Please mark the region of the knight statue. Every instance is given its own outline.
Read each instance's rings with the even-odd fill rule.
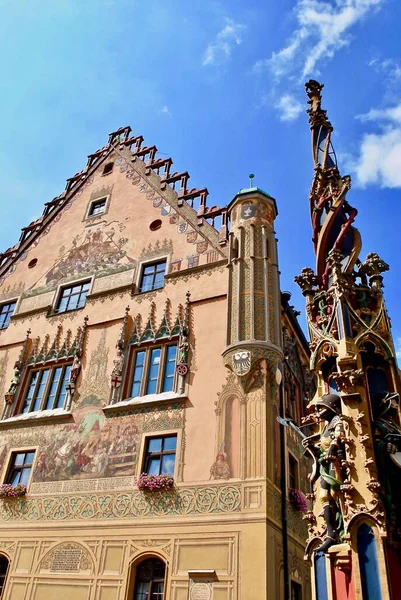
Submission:
[[[399,398],[398,393],[382,392],[375,395],[374,400],[374,415],[373,430],[376,458],[379,478],[383,491],[388,520],[393,532],[394,537],[401,541],[401,428],[398,422]]]
[[[317,551],[327,552],[328,548],[339,541],[341,530],[342,517],[338,499],[338,493],[343,480],[342,467],[342,462],[345,458],[344,430],[341,418],[341,399],[337,394],[331,393],[322,396],[316,403],[319,421],[326,423],[316,444],[316,435],[303,439],[303,445],[314,453],[316,468],[311,478],[312,486],[319,477],[319,498],[322,503],[324,519],[327,527],[327,535],[321,546],[317,548]]]

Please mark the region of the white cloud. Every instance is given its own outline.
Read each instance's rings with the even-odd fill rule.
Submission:
[[[354,161],[353,168],[356,174],[358,185],[362,187],[372,184],[380,185],[381,187],[396,188],[401,187],[401,103],[393,107],[382,109],[372,109],[366,114],[358,117],[361,121],[374,123],[379,131],[375,133],[365,133],[362,138],[358,158]]]
[[[217,35],[214,41],[207,46],[202,63],[203,66],[210,66],[223,64],[225,62],[230,58],[233,47],[242,43],[242,34],[245,29],[244,25],[237,23],[226,17],[226,24],[223,28]]]
[[[164,105],[160,110],[160,113],[165,115],[171,118],[172,114],[169,109],[168,106]]]
[[[377,71],[385,73],[387,77],[393,80],[397,80],[401,78],[401,66],[393,59],[388,59],[380,60],[377,58],[372,58],[367,64],[372,67]]]
[[[398,362],[401,363],[401,337],[398,337],[395,341],[395,349]]]
[[[298,0],[294,10],[298,25],[291,35],[289,44],[265,61],[258,61],[255,66],[257,70],[263,64],[268,67],[277,79],[281,79],[284,75],[300,73],[302,79],[308,75],[316,72],[318,63],[324,59],[332,58],[336,52],[350,42],[349,30],[357,23],[370,11],[378,8],[386,0],[335,0],[331,2],[326,2],[319,0]]]
[[[295,120],[304,109],[303,105],[292,96],[289,94],[284,94],[279,100],[276,105],[276,107],[279,111],[279,117],[281,121],[290,121]]]

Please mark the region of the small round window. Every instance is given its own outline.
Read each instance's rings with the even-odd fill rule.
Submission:
[[[31,269],[35,267],[38,261],[38,259],[36,258],[32,259],[28,264],[28,268]]]
[[[152,222],[149,227],[151,231],[155,231],[161,228],[162,222],[160,219],[157,219]]]

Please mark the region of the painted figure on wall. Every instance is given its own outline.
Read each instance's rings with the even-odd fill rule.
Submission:
[[[217,456],[215,461],[210,469],[210,479],[230,479],[230,470],[229,465],[227,461],[227,455],[224,449],[224,442],[222,442],[220,446],[219,452]]]
[[[401,539],[401,428],[398,422],[399,400],[398,394],[389,392],[383,392],[376,395],[373,402],[374,406],[375,418],[373,425],[373,432],[379,479],[383,489],[388,521],[392,526],[394,535]]]
[[[127,245],[130,240],[123,233],[127,226],[116,220],[110,222],[103,221],[91,226],[87,227],[73,238],[69,247],[62,246],[59,251],[59,255],[53,265],[33,287],[34,289],[28,290],[27,295],[34,294],[53,289],[62,281],[80,277],[88,274],[92,275],[101,276],[125,270],[134,268],[137,261],[128,255]]]
[[[46,450],[39,454],[38,463],[34,472],[34,481],[50,481],[74,478],[81,479],[133,474],[137,458],[137,450],[140,440],[141,417],[135,417],[135,423],[127,423],[120,419],[107,420],[101,410],[90,405],[81,409],[74,414],[74,423],[52,432]]]
[[[72,241],[72,247],[63,254],[55,266],[46,274],[46,284],[57,283],[61,280],[69,276],[103,271],[107,271],[121,265],[121,261],[126,257],[127,253],[124,248],[129,239],[118,234],[112,223],[105,223],[98,227],[94,230],[88,229],[82,233],[75,236]],[[119,225],[119,221],[113,223]],[[130,258],[124,262],[129,262]]]
[[[320,420],[326,422],[317,445],[314,436],[304,439],[302,444],[312,450],[315,455],[318,467],[314,479],[319,476],[319,497],[322,503],[324,519],[327,527],[327,534],[323,544],[316,550],[325,552],[331,546],[339,541],[342,520],[341,511],[338,500],[338,493],[343,480],[342,467],[342,462],[345,458],[344,431],[340,416],[341,410],[341,398],[336,394],[325,394],[316,403]]]

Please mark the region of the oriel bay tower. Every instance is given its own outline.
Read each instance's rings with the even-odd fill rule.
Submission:
[[[308,386],[308,347],[286,293],[280,293],[274,223],[278,213],[274,198],[257,188],[242,189],[225,208],[207,206],[207,190],[188,187],[189,173],[172,171],[172,160],[158,157],[156,147],[147,145],[127,127],[111,133],[106,145],[89,156],[86,168],[69,179],[63,194],[45,204],[44,215],[23,229],[19,242],[0,256],[0,391],[1,395],[0,448],[0,596],[2,600],[45,600],[72,597],[77,600],[232,600],[262,598],[309,598],[309,569],[303,562],[304,529],[300,517],[306,472],[297,432],[287,424],[301,420]]]

